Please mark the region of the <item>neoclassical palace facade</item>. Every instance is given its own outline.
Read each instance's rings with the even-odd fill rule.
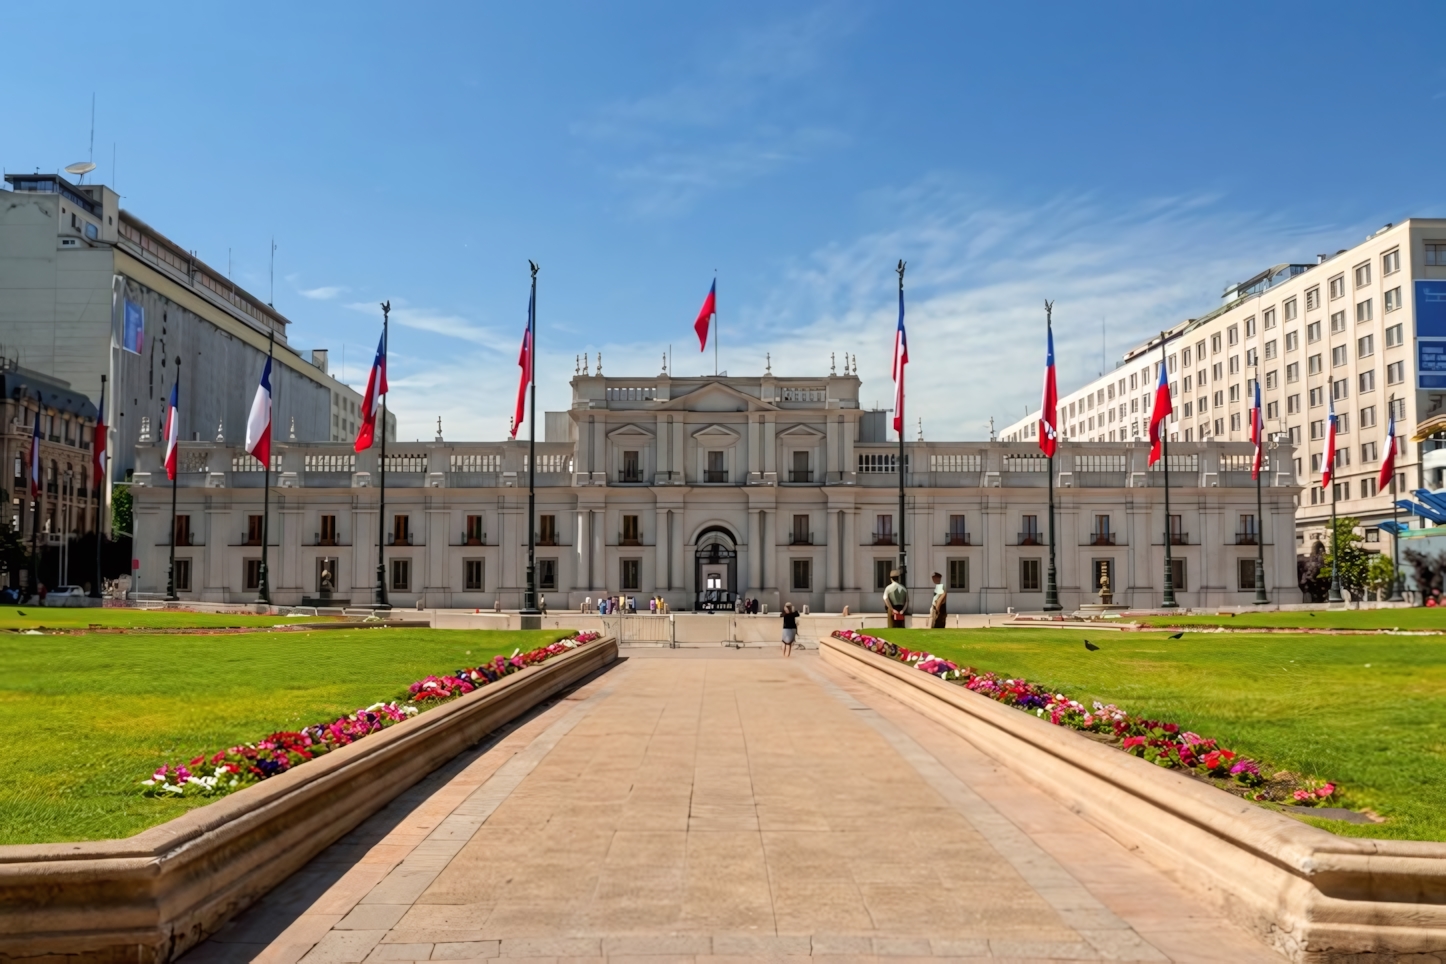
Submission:
[[[734,596],[755,597],[776,611],[786,601],[818,611],[881,611],[880,592],[897,560],[900,531],[908,543],[910,588],[925,607],[932,571],[944,575],[951,613],[1041,609],[1048,553],[1047,463],[1032,442],[909,442],[906,446],[907,517],[898,519],[897,442],[885,438],[885,413],[859,409],[857,376],[782,377],[614,378],[585,372],[573,378],[570,410],[546,414],[546,440],[537,444],[536,554],[541,590],[555,611],[604,595],[664,596],[675,611],[730,606]],[[277,443],[273,461],[268,558],[273,601],[292,605],[319,598],[325,577],[336,601],[365,606],[375,601],[380,523],[390,602],[397,606],[517,608],[522,601],[527,559],[528,443],[438,441],[388,445],[385,511],[379,520],[378,452],[353,453],[346,443]],[[1263,541],[1266,588],[1273,602],[1297,602],[1294,517],[1299,490],[1288,445],[1273,453],[1258,512],[1248,443],[1194,443],[1172,445],[1169,527],[1180,603],[1193,606],[1248,605],[1255,599],[1255,557]],[[155,441],[142,437],[134,483],[136,589],[164,593],[174,533],[177,593],[183,599],[242,602],[254,600],[261,556],[262,466],[235,443],[182,442],[174,530],[171,526],[172,494]],[[1164,564],[1164,472],[1147,468],[1145,443],[1065,443],[1055,460],[1059,588],[1066,609],[1095,600],[1101,574],[1108,575],[1117,602],[1140,607],[1159,604]]]

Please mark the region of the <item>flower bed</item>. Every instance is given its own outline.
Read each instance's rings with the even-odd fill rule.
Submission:
[[[858,645],[881,656],[910,664],[922,671],[1058,725],[1080,731],[1159,766],[1183,770],[1247,799],[1309,807],[1330,804],[1338,788],[1334,783],[1309,780],[1283,770],[1266,777],[1259,762],[1172,723],[1133,716],[1115,705],[1096,702],[1089,706],[1021,679],[1002,678],[994,673],[982,673],[928,653],[910,650],[884,639],[849,630],[833,632],[835,638]]]
[[[600,633],[588,632],[524,653],[516,652],[510,657],[497,656],[491,662],[443,676],[429,676],[408,686],[408,699],[377,703],[331,721],[307,726],[298,731],[278,731],[254,743],[233,746],[210,755],[200,754],[186,764],[161,766],[141,785],[146,796],[219,796],[282,773],[295,766],[415,716],[420,711],[457,698],[480,687],[600,638]]]

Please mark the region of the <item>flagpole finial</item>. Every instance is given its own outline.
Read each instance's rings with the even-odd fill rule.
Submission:
[[[1044,303],[1047,319],[1047,326],[1052,324],[1052,313],[1053,301],[1046,299]]]
[[[218,443],[224,443],[224,433],[223,429],[224,423],[224,419],[220,419],[218,423],[217,431],[215,441]]]
[[[390,311],[390,304],[389,300],[380,303],[380,306],[384,314],[384,317],[388,316]]]
[[[836,357],[834,352],[830,352],[830,375],[832,376],[836,375]]]
[[[295,417],[294,415],[290,417],[289,440],[293,442],[297,441],[295,421]]]
[[[529,259],[528,264],[529,262],[531,277],[535,281],[538,273],[539,267],[537,263]]]
[[[900,258],[897,265],[896,271],[898,275],[900,290],[902,291],[906,266],[906,262]]]

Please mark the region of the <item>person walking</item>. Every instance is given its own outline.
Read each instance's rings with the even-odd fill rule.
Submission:
[[[539,593],[538,600],[538,606],[541,615],[547,615],[547,608],[545,595]]]
[[[901,584],[899,570],[892,570],[889,575],[891,581],[885,590],[882,597],[888,613],[890,628],[904,628],[909,595],[906,587]]]
[[[939,629],[945,628],[947,617],[947,592],[943,584],[943,578],[940,573],[936,572],[931,576],[934,587],[930,611],[930,628]]]
[[[781,614],[783,622],[782,637],[782,644],[785,657],[789,657],[796,639],[797,631],[797,615],[794,610],[792,603],[786,603]]]

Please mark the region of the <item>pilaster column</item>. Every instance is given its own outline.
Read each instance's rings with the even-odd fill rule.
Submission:
[[[760,520],[763,514],[761,510],[750,510],[748,513],[747,550],[747,592],[752,593],[762,589],[761,574],[761,564],[763,551]]]

